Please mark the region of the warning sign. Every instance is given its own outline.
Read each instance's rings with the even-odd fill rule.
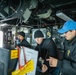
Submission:
[[[18,60],[15,71],[12,72],[12,75],[27,75],[25,74],[30,75],[35,75],[36,71],[37,59],[38,55],[38,51],[25,47],[21,47],[20,49],[16,50],[12,50],[11,53],[11,59],[17,58],[18,56]],[[17,51],[17,52],[16,53],[16,51]]]
[[[18,50],[11,50],[11,59],[15,59],[18,58]]]

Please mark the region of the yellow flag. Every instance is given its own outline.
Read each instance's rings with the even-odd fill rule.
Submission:
[[[23,75],[28,73],[34,70],[34,61],[32,60],[30,60],[24,67],[20,69],[13,72],[12,71],[12,75]]]

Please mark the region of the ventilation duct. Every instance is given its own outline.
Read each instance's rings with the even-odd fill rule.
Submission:
[[[52,10],[50,8],[49,11],[48,9],[46,13],[42,13],[37,15],[39,18],[43,18],[44,19],[50,17],[50,16],[52,12]]]

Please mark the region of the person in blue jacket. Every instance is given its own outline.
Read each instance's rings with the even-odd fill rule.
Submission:
[[[51,57],[46,60],[49,61],[49,65],[52,67],[60,67],[61,71],[61,75],[76,75],[76,22],[72,20],[69,20],[71,21],[66,21],[68,22],[64,23],[63,27],[59,30],[58,31],[58,32],[63,34],[65,38],[64,45],[64,50],[63,59],[61,60],[59,60],[55,58]]]

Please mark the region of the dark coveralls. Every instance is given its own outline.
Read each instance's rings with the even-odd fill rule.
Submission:
[[[59,60],[58,63],[58,65],[56,66],[61,67],[62,75],[76,75],[76,36],[70,41],[65,41],[64,45],[65,47],[63,48],[65,48],[64,53],[63,57],[64,56],[62,61]]]
[[[48,68],[49,68],[47,72],[43,74],[42,72],[42,74],[38,74],[38,73],[35,75],[42,75],[46,74],[49,75],[50,72],[50,75],[58,75],[56,74],[51,74],[52,72],[53,71],[57,68],[54,68],[50,67],[48,62],[45,60],[50,57],[49,56],[56,58],[58,57],[57,53],[58,55],[57,50],[57,48],[54,42],[51,38],[47,38],[49,39],[44,39],[40,45],[37,45],[35,51],[36,49],[39,53],[38,56],[39,57],[37,58],[42,57],[44,61],[44,64],[46,64]],[[42,66],[40,67],[40,62],[38,60],[37,65],[37,66],[41,68],[42,68]]]
[[[21,43],[20,41],[19,45],[18,43],[17,46],[20,46],[18,47],[23,46],[26,47],[31,48],[31,46],[24,38]]]

